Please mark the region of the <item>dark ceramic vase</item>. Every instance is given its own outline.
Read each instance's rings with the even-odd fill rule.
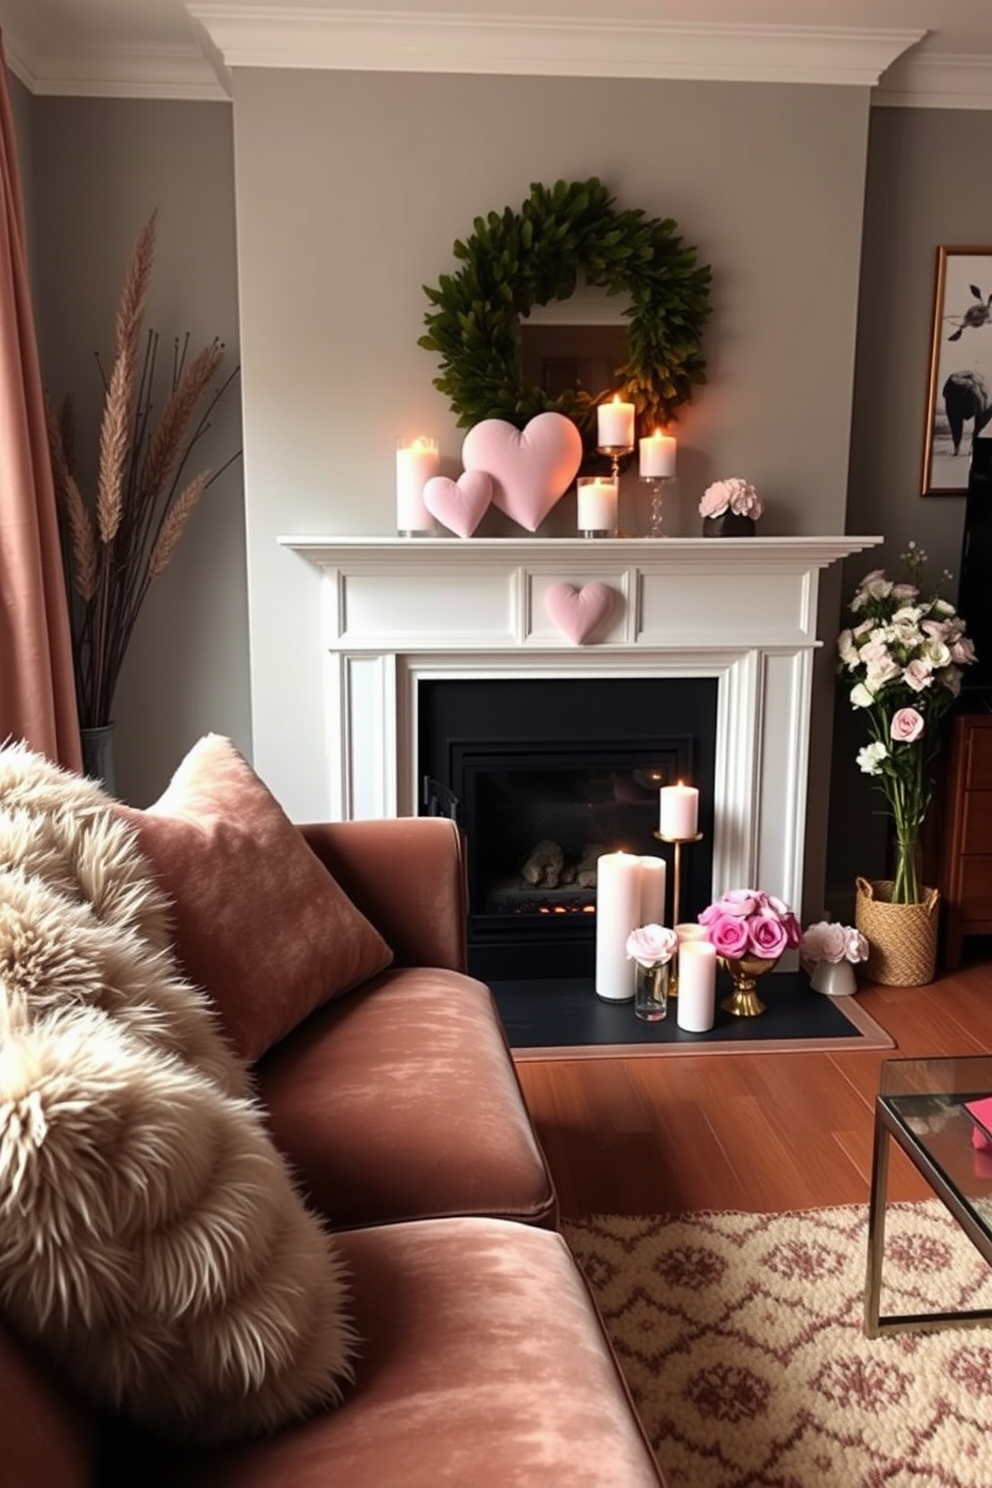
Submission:
[[[753,536],[756,531],[756,522],[752,517],[728,511],[717,517],[704,517],[702,527],[703,537],[742,537]]]
[[[83,727],[80,732],[83,762],[83,773],[89,778],[102,786],[107,793],[113,796],[116,792],[116,785],[114,761],[114,724],[101,726]]]

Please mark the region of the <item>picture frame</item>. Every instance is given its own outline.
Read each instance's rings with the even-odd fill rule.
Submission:
[[[992,246],[939,246],[937,251],[929,384],[921,489],[922,496],[964,495],[967,491],[972,439],[992,425]]]

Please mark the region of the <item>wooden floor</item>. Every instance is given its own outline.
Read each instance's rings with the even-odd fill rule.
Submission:
[[[671,1213],[710,1208],[769,1212],[867,1201],[870,1176],[874,1102],[881,1062],[886,1058],[992,1053],[992,961],[985,959],[922,988],[868,988],[857,994],[866,1011],[896,1040],[895,1050],[711,1055],[657,1058],[520,1062],[518,1073],[557,1186],[563,1218],[578,1218],[593,1213]],[[902,1155],[895,1151],[890,1172],[890,1199],[922,1199],[930,1193]]]

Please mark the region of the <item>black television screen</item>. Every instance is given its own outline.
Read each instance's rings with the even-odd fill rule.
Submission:
[[[958,592],[958,609],[976,649],[976,663],[964,669],[962,688],[969,692],[992,691],[992,437],[973,440],[965,514]]]

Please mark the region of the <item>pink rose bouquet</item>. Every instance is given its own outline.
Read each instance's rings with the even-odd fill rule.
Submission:
[[[677,938],[674,930],[652,923],[636,929],[629,934],[626,943],[626,954],[628,959],[636,961],[643,969],[650,970],[669,962],[677,946]]]
[[[716,948],[719,955],[731,961],[750,956],[776,961],[786,949],[799,947],[801,939],[800,927],[791,909],[780,899],[756,889],[729,890],[699,915],[699,922],[706,927],[709,940]]]
[[[856,964],[867,960],[869,949],[868,943],[863,934],[854,927],[826,921],[820,921],[808,926],[802,935],[801,954],[812,962],[824,961],[835,964],[846,961]]]
[[[757,520],[764,512],[764,504],[753,485],[741,478],[727,478],[716,482],[707,487],[700,500],[699,511],[704,518],[715,518],[730,512]]]
[[[962,668],[975,660],[974,648],[954,607],[936,593],[926,596],[921,591],[927,554],[913,542],[901,559],[912,582],[894,583],[879,569],[864,577],[851,600],[852,624],[838,636],[839,672],[850,685],[850,703],[865,718],[870,740],[857,754],[857,764],[882,790],[895,826],[895,869],[892,900],[895,904],[920,902],[917,862],[918,839],[931,798],[933,769],[940,742],[939,722],[960,691]]]

